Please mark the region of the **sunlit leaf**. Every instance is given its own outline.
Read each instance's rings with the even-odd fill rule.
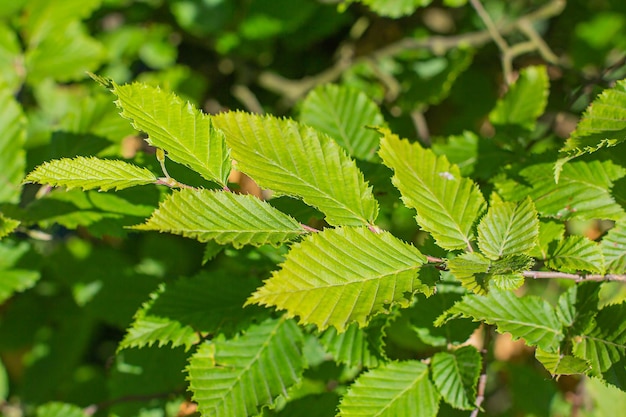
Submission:
[[[23,177],[26,163],[26,156],[23,148],[26,138],[26,120],[19,104],[15,101],[9,88],[5,86],[0,86],[0,125],[0,164],[0,202],[7,202],[16,203],[19,201],[20,189],[20,183]]]
[[[0,214],[0,239],[8,235],[12,232],[19,226],[20,222],[16,220],[6,217],[1,213]]]
[[[405,205],[417,210],[417,222],[423,229],[432,234],[438,245],[446,249],[459,249],[469,247],[474,237],[472,230],[474,223],[485,207],[485,201],[476,184],[469,179],[461,177],[458,167],[449,163],[445,156],[437,156],[430,150],[422,148],[419,144],[400,139],[386,129],[380,129],[383,136],[379,153],[386,165],[394,170],[393,183],[400,191]]]
[[[374,348],[369,341],[365,329],[360,328],[356,323],[347,327],[346,331],[342,333],[338,333],[334,327],[330,327],[321,334],[320,341],[329,353],[333,355],[335,361],[346,364],[351,367],[360,367],[373,368],[378,366],[380,358],[376,353]]]
[[[478,225],[478,243],[483,254],[492,259],[497,259],[507,255],[528,253],[535,245],[539,231],[539,222],[533,202],[528,198],[517,204],[504,202],[499,204],[492,205],[486,215]]]
[[[606,264],[606,271],[617,274],[622,274],[626,272],[626,223],[621,222],[616,224],[613,228],[609,230],[607,234],[603,238],[600,245]]]
[[[490,277],[488,273],[491,264],[490,260],[479,253],[474,252],[472,253],[464,253],[447,262],[448,268],[454,277],[460,281],[465,288],[476,294],[486,294],[488,290],[488,281]]]
[[[18,269],[10,269],[8,270],[0,270],[0,304],[9,298],[16,292],[20,292],[32,287],[40,278],[40,273],[37,271]]]
[[[243,195],[220,191],[182,189],[171,194],[143,225],[134,226],[138,230],[152,230],[177,234],[204,242],[214,240],[220,244],[233,244],[236,248],[249,244],[258,246],[269,243],[275,245],[295,238],[304,232],[300,224],[290,217],[275,209],[267,203],[251,195]]]
[[[144,84],[134,83],[121,86],[104,80],[118,98],[116,103],[122,110],[120,114],[131,121],[134,127],[148,134],[147,140],[151,145],[165,150],[169,158],[188,167],[197,172],[205,178],[222,186],[226,186],[231,165],[223,134],[215,128],[209,116],[204,114],[190,103],[186,103],[175,94]]]
[[[590,364],[585,360],[573,356],[561,354],[557,352],[547,352],[537,347],[535,354],[536,359],[553,375],[562,375],[585,374],[590,368]]]
[[[229,112],[214,116],[214,124],[224,132],[228,144],[239,169],[250,176],[261,186],[282,194],[299,197],[306,203],[315,207],[326,215],[326,221],[333,225],[360,225],[372,223],[377,217],[378,205],[354,161],[349,158],[341,147],[329,137],[309,127],[288,119],[280,119],[270,116],[261,116],[238,112]]]
[[[281,310],[286,310],[289,316],[299,316],[302,324],[316,324],[320,330],[333,326],[341,333],[354,321],[361,327],[365,326],[372,316],[380,312],[386,312],[395,304],[406,307],[410,304],[414,291],[430,293],[431,289],[419,281],[417,273],[426,259],[416,248],[394,237],[388,232],[374,233],[366,228],[345,227],[336,229],[326,229],[322,232],[310,235],[300,243],[294,244],[281,267],[250,298],[247,302],[276,307]]]
[[[97,189],[104,191],[112,189],[118,190],[135,186],[155,183],[157,178],[151,171],[119,160],[106,160],[93,157],[77,157],[72,159],[66,158],[45,162],[27,175],[24,181],[55,186],[64,186],[70,189],[78,186],[84,190]]]

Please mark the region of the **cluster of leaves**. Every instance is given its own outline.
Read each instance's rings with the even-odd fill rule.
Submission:
[[[626,275],[626,162],[617,151],[626,137],[626,81],[620,81],[596,98],[564,145],[543,130],[551,88],[545,66],[527,66],[499,100],[480,104],[494,132],[489,136],[468,130],[427,147],[392,133],[407,130],[373,100],[385,101],[384,80],[372,81],[372,67],[356,65],[344,73],[343,83],[318,85],[299,102],[297,120],[235,111],[207,115],[190,102],[199,100],[203,89],[183,85],[191,70],[174,65],[176,55],[169,27],[122,27],[96,38],[81,20],[100,7],[99,0],[54,7],[47,2],[27,0],[3,7],[1,16],[21,15],[0,25],[3,73],[0,154],[0,302],[8,301],[0,327],[0,350],[13,380],[23,380],[19,394],[35,405],[59,398],[36,409],[37,416],[80,416],[108,412],[100,392],[108,390],[112,399],[146,399],[145,404],[112,403],[112,415],[177,414],[188,390],[201,415],[221,416],[276,415],[439,415],[480,408],[479,375],[487,371],[489,358],[467,342],[472,333],[507,333],[534,348],[534,356],[550,375],[589,375],[591,390],[626,389],[626,295],[621,284],[605,282]],[[176,22],[189,37],[215,36],[214,52],[250,60],[262,48],[296,48],[343,26],[347,15],[305,0],[296,14],[280,13],[280,2],[259,2],[233,21],[235,2],[163,2]],[[391,105],[392,115],[422,111],[451,95],[452,82],[467,70],[476,52],[461,46],[439,57],[411,52],[383,62],[375,69],[405,82]],[[393,17],[410,14],[430,2],[363,2],[378,14]],[[239,192],[231,180],[236,169],[264,189],[263,198]],[[546,285],[528,281],[546,274],[584,280],[537,295]],[[143,82],[126,83],[133,58],[160,72],[144,74]],[[59,83],[82,79],[86,70],[96,71],[92,77],[115,96],[90,83],[69,92]],[[602,237],[575,233],[576,224],[602,220]],[[89,346],[110,331],[122,340],[93,353]],[[81,352],[89,352],[94,363],[116,357],[107,376],[97,365],[81,363]],[[328,26],[307,37],[295,36],[310,21],[329,21]],[[30,362],[23,376],[10,370],[8,363]],[[512,367],[511,378],[544,378]],[[4,369],[0,368],[0,397],[7,397]],[[119,46],[119,39],[135,39],[130,45]],[[155,81],[179,91],[153,86]],[[126,156],[118,150],[135,146]]]

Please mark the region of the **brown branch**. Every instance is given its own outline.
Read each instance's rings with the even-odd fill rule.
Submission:
[[[482,364],[481,373],[479,377],[477,388],[477,393],[474,411],[473,409],[469,417],[476,417],[481,410],[481,406],[485,398],[485,393],[487,382],[487,364],[488,354],[491,342],[492,326],[488,325],[483,325],[483,345],[481,350],[482,360]]]
[[[525,278],[542,279],[566,279],[573,280],[577,282],[588,281],[613,281],[626,282],[626,275],[610,274],[576,274],[559,272],[549,271],[525,271],[521,273]]]
[[[405,38],[380,48],[367,55],[354,58],[354,48],[349,45],[345,45],[340,48],[335,64],[317,74],[305,77],[297,80],[289,79],[270,71],[264,71],[260,73],[257,80],[260,86],[281,96],[287,101],[293,103],[319,84],[334,82],[346,71],[354,66],[364,63],[369,63],[386,58],[395,56],[406,51],[425,49],[431,50],[434,54],[442,54],[451,49],[462,46],[479,47],[488,43],[493,39],[488,29],[451,36],[433,36],[421,39]],[[548,19],[560,14],[566,5],[566,0],[553,0],[538,9],[510,22],[498,22],[494,24],[499,35],[503,36],[518,30],[523,31],[535,45],[535,49],[545,58],[546,53],[545,43],[537,42],[536,38],[528,29],[533,22]],[[510,54],[507,58],[513,59],[516,55]],[[553,63],[551,59],[546,61]]]

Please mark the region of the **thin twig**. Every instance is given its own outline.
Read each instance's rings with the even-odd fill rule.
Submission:
[[[479,0],[469,0],[470,4],[475,10],[485,25],[491,37],[494,41],[503,54],[509,47],[507,43],[491,18]]]
[[[577,282],[588,281],[613,281],[626,282],[626,275],[610,274],[577,274],[548,271],[525,271],[521,273],[525,278],[542,279],[566,279],[573,280]]]
[[[481,406],[485,398],[485,393],[487,382],[487,363],[489,348],[490,350],[491,340],[492,326],[484,325],[483,330],[483,345],[481,350],[482,360],[482,368],[477,387],[477,393],[474,411],[473,409],[469,417],[476,417],[481,410]]]

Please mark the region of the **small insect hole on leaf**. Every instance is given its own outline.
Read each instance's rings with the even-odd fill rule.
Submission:
[[[439,173],[439,176],[448,180],[453,180],[455,179],[454,175],[449,172],[445,171],[447,172],[443,172]]]

